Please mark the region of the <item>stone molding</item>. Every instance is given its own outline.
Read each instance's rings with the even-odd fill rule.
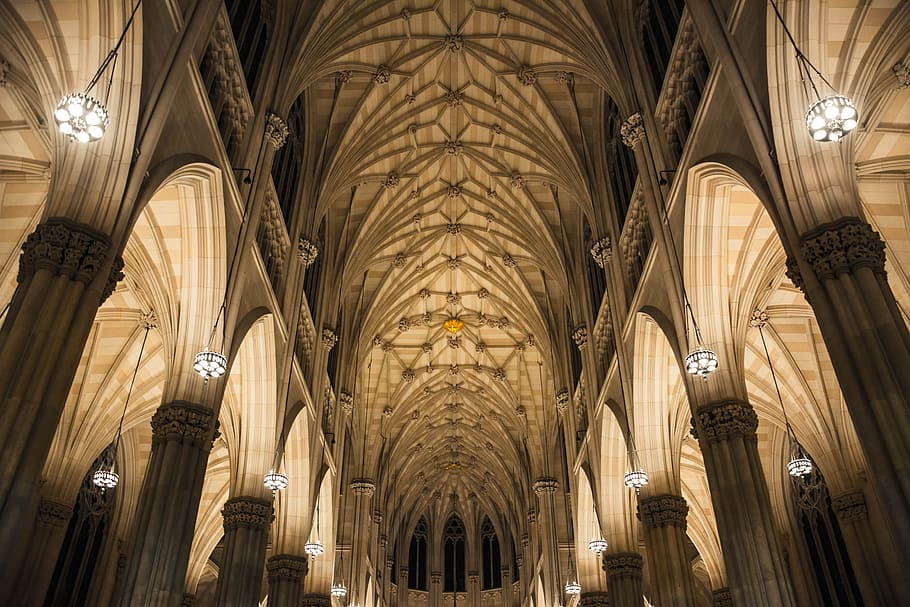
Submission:
[[[22,245],[17,279],[20,283],[34,275],[39,270],[46,270],[57,276],[66,276],[72,280],[87,284],[93,281],[103,266],[111,251],[112,245],[107,235],[88,226],[62,217],[53,217],[38,225]],[[117,284],[124,276],[122,270],[124,266],[122,258],[118,254],[114,259],[101,301],[105,301],[113,292]]]
[[[856,217],[845,217],[832,222],[823,224],[804,234],[801,239],[800,248],[804,257],[819,280],[833,279],[843,274],[852,274],[862,268],[871,269],[875,274],[885,275],[885,244],[880,235],[866,222]],[[787,259],[787,275],[796,286],[805,292],[805,283],[795,260]]]
[[[732,401],[717,402],[699,408],[693,421],[692,434],[698,440],[704,439],[708,443],[714,443],[736,437],[755,439],[758,422],[758,418],[753,408],[747,403]]]
[[[668,494],[645,498],[639,500],[639,513],[642,523],[649,528],[672,526],[685,530],[687,525],[687,516],[689,508],[685,499],[680,496]]]
[[[861,491],[857,490],[842,494],[832,499],[832,506],[839,520],[843,522],[852,523],[868,519],[868,511],[865,497]]]
[[[623,144],[634,150],[640,141],[645,138],[645,131],[642,117],[640,113],[636,112],[623,121],[620,128],[620,133]]]
[[[222,512],[224,528],[226,532],[232,531],[241,528],[247,528],[257,530],[268,531],[273,518],[273,510],[271,500],[265,500],[258,498],[240,496],[228,500],[224,505]]]
[[[561,389],[556,395],[556,408],[559,414],[563,414],[567,411],[571,398],[568,389]]]
[[[642,578],[643,558],[639,553],[625,552],[606,555],[603,560],[603,569],[607,572],[608,578],[620,578],[625,577]]]
[[[39,501],[37,518],[39,525],[54,527],[64,527],[68,525],[73,513],[72,507],[62,503],[45,498],[43,498]]]
[[[581,593],[579,603],[580,607],[610,607],[609,595],[607,592],[597,591],[593,591],[591,592],[585,592]]]
[[[350,484],[350,488],[355,495],[362,495],[370,498],[375,492],[375,484],[372,479],[364,478],[354,478]]]
[[[603,236],[592,244],[590,249],[590,253],[596,264],[602,269],[604,268],[611,259],[613,250],[611,238],[608,236]]]
[[[712,603],[713,607],[733,607],[733,601],[731,592],[728,588],[725,587],[714,590],[712,593]]]
[[[559,486],[558,479],[551,477],[541,477],[536,480],[533,486],[534,493],[539,496],[546,493],[555,493]]]
[[[285,145],[289,132],[288,126],[285,120],[273,113],[269,112],[266,116],[265,138],[275,151],[279,150]]]
[[[172,441],[191,444],[199,449],[210,450],[215,439],[218,435],[217,428],[217,421],[212,411],[204,407],[178,401],[159,407],[153,416],[151,422],[153,438],[153,446],[163,442]]]
[[[308,558],[292,555],[281,554],[270,557],[266,563],[266,567],[270,583],[274,580],[282,580],[299,581],[305,578],[308,572]]]
[[[588,331],[586,325],[583,324],[578,326],[573,330],[572,337],[578,349],[580,350],[584,349],[588,342]]]
[[[331,607],[331,600],[328,596],[317,594],[304,594],[301,598],[301,602],[298,604],[302,607]]]

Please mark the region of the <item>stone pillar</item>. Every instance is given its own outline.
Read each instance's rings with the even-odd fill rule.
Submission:
[[[39,502],[39,486],[45,461],[98,307],[113,291],[122,274],[123,261],[114,255],[109,237],[88,226],[57,216],[39,224],[23,245],[19,263],[18,284],[0,331],[0,498],[0,552],[3,556],[0,571],[0,604],[18,604],[21,599],[16,593],[16,584],[30,544],[22,538],[22,530],[31,529]]]
[[[480,607],[481,603],[481,587],[479,574],[476,571],[468,572],[468,579],[469,587],[468,585],[467,604],[471,607]]]
[[[262,581],[262,572],[269,532],[273,516],[273,512],[271,500],[242,496],[229,499],[225,504],[222,513],[225,533],[223,558],[217,582],[216,607],[246,607],[258,604]]]
[[[712,591],[712,607],[733,607],[733,602],[732,595],[729,588],[723,587]]]
[[[582,607],[610,607],[609,596],[607,592],[595,591],[590,592],[584,592],[580,595],[579,606]]]
[[[351,480],[350,487],[355,497],[354,509],[355,508],[354,520],[358,520],[364,522],[354,528],[353,533],[351,553],[353,562],[351,586],[356,590],[356,595],[348,597],[351,604],[367,604],[367,569],[366,564],[369,560],[369,536],[372,525],[367,522],[372,521],[370,509],[371,499],[375,492],[375,484],[373,480],[368,478],[356,478]],[[356,566],[359,562],[362,566]]]
[[[442,573],[439,571],[435,571],[431,572],[431,583],[429,595],[429,603],[430,607],[441,607],[443,603],[442,598]]]
[[[558,579],[557,566],[559,555],[557,538],[554,495],[559,486],[557,479],[550,477],[541,477],[535,481],[533,488],[538,497],[538,503],[542,520],[539,525],[539,533],[541,540],[541,551],[544,556],[543,563],[543,584],[546,600],[560,603],[563,598],[563,580]]]
[[[695,588],[685,543],[688,508],[685,499],[679,496],[667,494],[639,499],[639,511],[649,558],[648,562],[651,584],[652,602],[663,607],[690,607],[696,604]]]
[[[300,607],[331,607],[331,600],[329,596],[317,594],[305,594],[301,596]]]
[[[847,217],[818,226],[801,236],[800,253],[805,263],[789,258],[787,275],[804,293],[815,314],[870,470],[876,471],[869,477],[904,563],[910,560],[910,453],[910,356],[910,335],[887,279],[885,271],[885,243],[867,222],[855,217]],[[805,270],[811,270],[811,275],[803,276]],[[910,601],[905,595],[901,602]]]
[[[512,582],[511,568],[508,566],[501,566],[501,580],[502,598],[501,602],[503,607],[512,607],[513,603]]]
[[[308,571],[308,558],[294,555],[281,554],[272,556],[266,563],[269,589],[268,601],[269,607],[298,607],[300,603],[304,580]]]
[[[43,605],[60,552],[73,511],[70,506],[45,498],[39,501],[38,514],[29,544],[28,560],[22,568],[20,578],[17,582],[18,605],[23,607],[34,606],[39,607]]]
[[[397,586],[398,598],[398,607],[407,607],[408,591],[408,581],[409,571],[408,567],[399,565],[399,582]]]
[[[642,577],[643,559],[639,553],[621,552],[605,555],[603,563],[603,567],[607,574],[607,581],[611,607],[643,607]]]
[[[771,509],[770,499],[759,457],[756,432],[758,424],[757,416],[750,404],[731,400],[715,402],[698,407],[693,422],[693,433],[698,440],[703,456],[731,591],[737,607],[772,607],[791,606],[796,604],[783,558]]]
[[[183,402],[175,402],[159,408],[152,418],[152,452],[140,495],[138,508],[134,523],[134,534],[120,603],[121,607],[171,607],[182,599],[186,572],[208,457],[216,432],[216,418],[210,409]]]

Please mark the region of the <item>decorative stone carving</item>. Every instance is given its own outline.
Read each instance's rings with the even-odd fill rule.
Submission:
[[[65,504],[48,499],[42,498],[39,503],[38,508],[38,524],[50,527],[66,527],[71,519],[73,513],[73,509]]]
[[[549,493],[555,493],[558,488],[559,484],[557,479],[552,477],[541,477],[536,480],[533,486],[533,490],[538,496]]]
[[[793,258],[787,258],[786,263],[786,275],[797,288],[805,293],[805,285],[797,260]]]
[[[297,253],[298,259],[306,267],[311,266],[317,259],[319,252],[318,246],[314,243],[306,238],[300,237],[298,241]]]
[[[528,523],[531,524],[535,524],[537,521],[537,512],[533,509],[529,509],[526,514]]]
[[[575,81],[574,78],[574,73],[569,71],[561,71],[556,74],[556,79],[558,83],[563,84],[570,87],[574,86]]]
[[[679,496],[671,495],[661,495],[652,497],[640,499],[638,508],[641,521],[646,527],[655,528],[669,526],[674,526],[685,530],[687,523],[688,506],[685,499]]]
[[[391,78],[391,71],[389,67],[385,65],[380,65],[374,73],[372,77],[373,82],[377,84],[386,84],[390,82]]]
[[[225,533],[241,528],[246,528],[263,531],[268,531],[273,518],[273,511],[271,501],[255,498],[242,496],[230,499],[225,503],[222,512]]]
[[[370,497],[375,493],[375,484],[372,479],[364,478],[354,478],[350,484],[350,488],[355,495]]]
[[[335,80],[336,86],[340,86],[348,83],[352,80],[353,72],[349,70],[345,70],[337,72],[335,76]]]
[[[515,260],[509,253],[505,253],[502,257],[502,262],[505,267],[510,268],[514,268],[518,265]]]
[[[447,341],[449,348],[454,349],[460,349],[462,344],[461,338],[456,336],[450,336]]]
[[[768,322],[769,318],[767,313],[765,310],[755,309],[750,317],[749,326],[756,328],[762,328],[766,326]]]
[[[321,336],[321,343],[324,348],[329,351],[336,345],[338,341],[338,337],[331,328],[323,328]]]
[[[532,86],[537,80],[537,74],[530,66],[522,65],[517,69],[517,77],[520,83],[525,86]]]
[[[459,269],[461,264],[460,260],[456,257],[448,257],[446,261],[447,266],[449,270],[455,270]]]
[[[643,560],[642,556],[638,553],[624,552],[605,555],[603,562],[603,569],[607,572],[608,578],[618,578],[627,577],[640,578],[642,574]]]
[[[8,86],[9,82],[9,76],[11,67],[9,62],[5,59],[0,58],[0,88]]]
[[[381,186],[385,189],[392,189],[397,188],[400,184],[400,178],[398,174],[393,172],[389,174]]]
[[[374,524],[380,524],[382,521],[383,516],[381,511],[375,509],[372,513],[371,517]]]
[[[414,381],[415,377],[415,373],[413,369],[406,369],[402,371],[402,380],[406,383],[410,383]]]
[[[439,571],[432,571],[431,574],[431,583],[437,585],[441,583],[442,579],[442,573]]]
[[[856,217],[847,217],[822,225],[802,236],[801,243],[802,253],[817,277],[821,280],[833,279],[842,274],[851,274],[862,268],[867,268],[878,274],[884,275],[885,251],[885,243],[869,224]]]
[[[411,13],[409,9],[405,8],[401,10],[400,15],[402,19],[406,21],[410,19],[411,17]]]
[[[607,592],[594,591],[590,592],[585,592],[580,595],[579,607],[610,607],[609,595]]]
[[[104,263],[111,249],[110,240],[106,235],[87,226],[73,222],[65,218],[50,218],[46,222],[39,224],[23,243],[18,275],[17,279],[20,283],[34,275],[37,270],[47,270],[56,275],[66,276],[73,280],[88,284],[94,279]],[[123,278],[122,268],[124,263],[118,256],[110,275],[108,288],[104,291],[108,296],[112,291],[118,281]]]
[[[345,391],[341,391],[339,394],[338,401],[342,409],[346,414],[350,414],[353,412],[354,404],[353,395]]]
[[[620,133],[623,144],[632,149],[634,149],[645,136],[644,126],[641,114],[636,112],[623,121],[620,129]]]
[[[301,598],[300,607],[331,607],[331,597],[317,594],[304,594]]]
[[[277,151],[281,149],[286,142],[289,132],[288,126],[284,119],[273,113],[269,112],[266,116],[266,120],[265,137],[268,143]]]
[[[575,343],[579,350],[584,349],[587,344],[588,340],[588,333],[586,325],[579,325],[573,330],[572,337]]]
[[[910,64],[899,62],[892,67],[892,71],[897,81],[897,88],[901,89],[910,87]],[[2,74],[2,67],[0,67],[0,74]],[[0,86],[4,83],[0,80]]]
[[[460,52],[463,50],[464,42],[463,37],[458,34],[450,34],[445,37],[444,45],[446,49],[450,52]]]
[[[758,422],[758,418],[753,408],[748,403],[732,402],[719,402],[702,407],[696,412],[697,422],[693,428],[693,436],[697,439],[703,439],[709,443],[714,443],[736,437],[755,439]]]
[[[455,185],[449,185],[447,189],[447,194],[448,198],[456,198],[462,195],[462,190],[459,186]]]
[[[734,605],[731,592],[728,588],[725,587],[714,590],[712,593],[712,603],[713,607],[732,607]]]
[[[454,107],[461,106],[463,102],[464,96],[461,91],[452,90],[448,90],[444,96],[444,101],[448,107]]]
[[[461,369],[458,364],[451,364],[449,367],[449,375],[454,376],[459,376],[461,373]]]
[[[559,414],[564,414],[568,409],[569,404],[571,399],[568,389],[564,389],[559,391],[556,395],[556,408]]]
[[[404,100],[407,105],[409,105],[413,104],[416,100],[416,96],[411,93],[409,93],[405,95]]]
[[[593,243],[591,248],[590,253],[595,262],[600,268],[604,268],[611,258],[612,256],[612,242],[609,236],[604,236]]]
[[[308,570],[308,559],[304,557],[300,557],[291,555],[276,555],[269,558],[266,563],[269,581],[274,580],[283,579],[293,581],[300,581],[306,577]]]
[[[151,422],[153,437],[153,445],[169,441],[192,444],[190,445],[207,451],[211,449],[213,442],[217,435],[216,426],[217,422],[212,411],[203,407],[181,402],[175,402],[159,407],[153,416]]]
[[[404,253],[400,252],[395,255],[392,262],[392,266],[397,269],[403,268],[407,261],[407,257]]]
[[[484,342],[479,341],[475,343],[475,348],[474,348],[476,353],[484,353],[486,350],[486,346],[485,342]]]
[[[506,380],[506,376],[505,371],[501,368],[497,368],[493,373],[493,379],[499,382],[503,382]]]
[[[390,418],[393,414],[394,411],[392,407],[386,405],[383,410],[381,415],[385,418]]]
[[[447,141],[444,147],[446,154],[452,156],[460,156],[464,149],[462,142],[458,140],[454,141]]]
[[[398,330],[401,332],[405,332],[409,330],[411,326],[410,320],[406,317],[402,317],[398,323]]]
[[[524,180],[521,174],[515,172],[510,175],[510,184],[512,188],[517,189],[522,189],[524,186]]]
[[[843,522],[851,523],[868,519],[867,505],[862,491],[852,491],[838,496],[832,499],[832,506],[839,520]]]

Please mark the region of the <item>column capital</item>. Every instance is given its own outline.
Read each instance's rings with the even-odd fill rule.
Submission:
[[[721,401],[700,407],[693,418],[692,433],[695,438],[700,440],[704,438],[706,442],[711,443],[727,440],[734,437],[755,438],[758,422],[757,415],[750,404],[736,401]]]
[[[299,581],[306,577],[308,570],[308,558],[299,556],[284,554],[279,554],[271,557],[267,560],[266,565],[269,580],[285,579],[292,581]]]
[[[580,324],[574,328],[572,335],[573,340],[579,350],[583,350],[586,346],[588,342],[588,332],[586,324]]]
[[[287,139],[289,132],[287,124],[281,117],[273,113],[269,112],[266,116],[266,120],[265,137],[268,143],[277,151],[283,147]]]
[[[712,603],[713,607],[733,607],[733,603],[731,591],[726,587],[713,590],[712,595]]]
[[[438,571],[435,571],[431,572],[431,583],[434,584],[440,584],[442,579],[442,573]]]
[[[53,527],[63,527],[67,526],[73,513],[72,507],[43,497],[38,504],[38,521],[41,525]]]
[[[885,244],[880,235],[865,221],[857,217],[845,217],[823,224],[807,232],[801,237],[800,250],[815,274],[821,281],[835,278],[842,274],[851,274],[862,268],[868,268],[878,274],[885,275]],[[787,274],[797,287],[805,291],[804,281],[794,260],[788,260]]]
[[[639,500],[639,513],[642,523],[649,528],[655,528],[669,526],[674,526],[685,530],[687,525],[688,506],[684,497],[668,494],[644,498]]]
[[[643,565],[643,558],[639,553],[626,552],[607,554],[603,560],[603,568],[607,573],[608,577],[612,578],[617,577],[641,577]]]
[[[645,131],[642,117],[640,113],[635,112],[622,122],[620,129],[621,138],[624,145],[634,150],[640,141],[645,138]]]
[[[840,495],[832,499],[832,507],[841,522],[852,523],[867,519],[868,513],[865,497],[861,491],[855,490]]]
[[[222,514],[224,521],[224,528],[226,532],[240,528],[247,528],[267,531],[271,524],[273,517],[272,501],[251,497],[241,496],[232,498],[225,502]]]
[[[191,444],[196,447],[207,451],[211,449],[214,440],[217,435],[216,427],[217,423],[213,411],[204,407],[184,402],[177,401],[160,407],[153,416],[151,422],[153,438],[153,445],[164,442],[171,441]]]
[[[331,600],[328,596],[317,594],[306,594],[301,597],[300,607],[331,607]]]
[[[610,607],[609,596],[607,592],[597,591],[590,592],[584,592],[580,595],[580,599],[579,603],[580,607]]]
[[[408,578],[409,574],[409,568],[404,566],[400,567],[399,568],[399,578],[404,579]]]

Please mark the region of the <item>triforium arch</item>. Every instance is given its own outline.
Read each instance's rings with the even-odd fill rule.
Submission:
[[[410,0],[371,1],[211,0],[189,3],[0,2],[0,518],[0,602],[40,606],[72,592],[75,601],[104,605],[443,607],[497,605],[825,605],[846,596],[870,604],[910,603],[908,583],[900,570],[910,543],[908,406],[910,277],[907,188],[910,7],[894,2],[643,0],[637,2]],[[812,141],[804,124],[808,98],[793,42],[828,81],[809,71],[820,92],[850,95],[861,117],[857,130],[834,145]],[[60,96],[84,89],[120,35],[115,57],[88,92],[111,112],[104,138],[84,146],[56,131]],[[696,345],[713,350],[720,367],[704,379],[687,373],[685,358]],[[68,529],[86,529],[85,504],[105,504],[91,542],[73,541]],[[119,475],[117,487],[93,490],[94,468],[113,465]],[[206,350],[219,372],[203,379],[193,365]],[[813,467],[805,476],[788,474],[794,451]]]

